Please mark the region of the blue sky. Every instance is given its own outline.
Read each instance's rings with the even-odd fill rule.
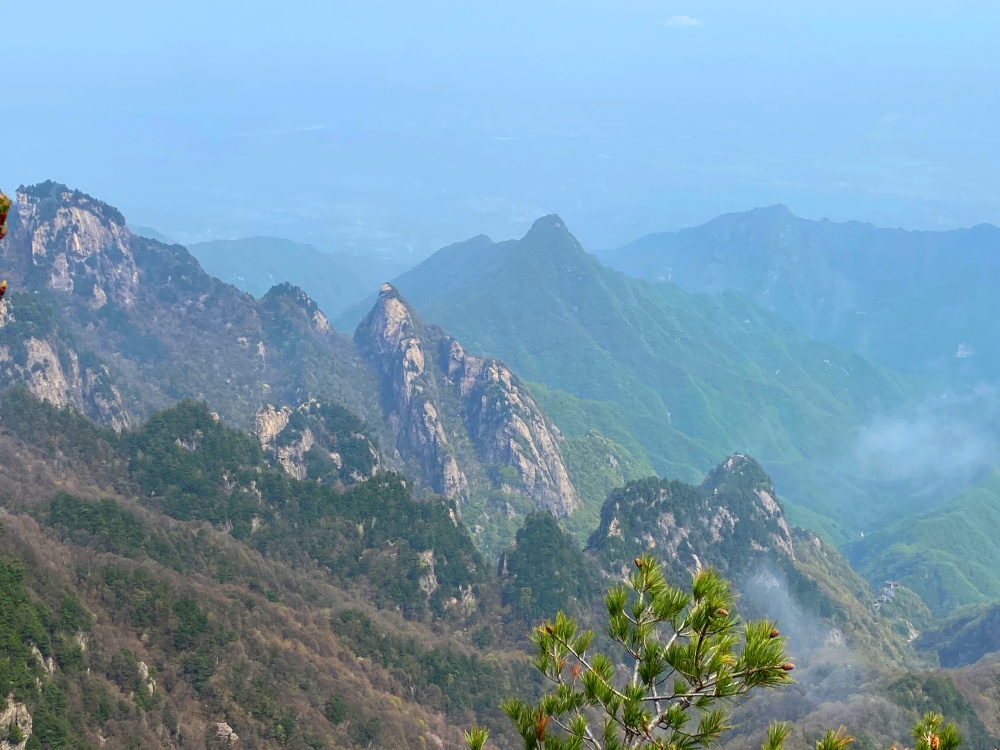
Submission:
[[[55,178],[117,205],[135,224],[148,224],[184,240],[276,233],[331,249],[427,253],[443,244],[485,231],[496,239],[519,235],[538,214],[559,212],[586,245],[597,250],[649,232],[697,223],[723,212],[782,202],[801,215],[915,228],[944,228],[1000,220],[1000,51],[1000,2],[651,0],[433,0],[418,2],[176,0],[170,3],[37,0],[4,8],[0,57],[6,77],[0,124],[5,147],[0,187]]]

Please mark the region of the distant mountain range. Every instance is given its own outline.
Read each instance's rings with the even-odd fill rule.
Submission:
[[[367,296],[380,285],[403,270],[404,266],[377,258],[350,254],[321,252],[311,245],[270,237],[252,237],[243,239],[203,242],[190,245],[188,249],[207,272],[259,298],[275,285],[286,282],[302,288],[313,298],[326,315],[334,317]]]
[[[715,565],[736,583],[742,613],[777,617],[795,652],[797,685],[745,705],[727,748],[758,747],[770,718],[789,718],[808,727],[850,722],[872,747],[887,746],[925,710],[944,711],[961,726],[970,750],[994,748],[999,705],[995,600],[1000,598],[993,516],[1000,492],[995,476],[949,480],[954,454],[924,450],[916,458],[942,485],[929,491],[923,474],[900,472],[873,479],[856,443],[894,431],[928,394],[928,379],[876,366],[855,352],[817,341],[736,289],[709,294],[627,276],[586,253],[557,216],[541,217],[523,239],[495,243],[482,236],[449,247],[349,303],[334,284],[351,278],[307,247],[263,237],[199,250],[253,293],[211,276],[186,248],[133,234],[116,208],[56,182],[21,188],[0,257],[10,288],[0,310],[0,614],[0,672],[0,746],[185,748],[190,746],[443,748],[461,745],[461,728],[485,722],[500,750],[519,746],[497,707],[501,699],[538,690],[527,668],[528,624],[567,607],[589,625],[599,624],[602,592],[645,550],[655,553],[679,585],[701,565]],[[306,282],[327,287],[350,336],[335,330],[321,304],[284,276],[321,263]],[[900,583],[878,601],[882,580]]]
[[[151,227],[139,225],[130,225],[130,229],[138,236],[158,241],[167,244],[180,244],[168,236]]]
[[[966,229],[938,232],[885,229],[861,222],[839,223],[807,220],[794,216],[782,205],[720,216],[701,226],[674,232],[649,235],[620,248],[599,254],[604,262],[635,277],[673,282],[689,292],[739,291],[792,323],[809,336],[858,352],[875,363],[905,372],[939,376],[948,381],[974,382],[994,379],[1000,365],[1000,324],[994,301],[1000,278],[1000,228],[985,224]]]
[[[811,340],[777,316],[736,293],[709,296],[685,293],[674,284],[638,281],[603,266],[596,257],[586,253],[557,216],[540,218],[522,240],[493,243],[485,236],[445,248],[393,281],[423,316],[454,332],[474,352],[495,352],[535,385],[542,405],[570,439],[594,427],[642,459],[648,459],[659,474],[695,481],[711,468],[718,455],[738,451],[758,457],[797,507],[818,514],[796,517],[843,539],[868,527],[884,514],[894,512],[892,498],[871,498],[871,481],[861,479],[851,467],[853,442],[870,416],[901,408],[911,397],[911,385],[903,378],[873,367],[860,356]]]

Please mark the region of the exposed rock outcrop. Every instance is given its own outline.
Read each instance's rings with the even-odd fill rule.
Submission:
[[[132,421],[119,390],[111,381],[108,369],[91,354],[78,352],[54,322],[39,314],[37,303],[28,300],[22,295],[18,301],[0,300],[0,380],[8,382],[23,382],[34,395],[59,407],[72,405],[94,420],[119,432],[131,425]],[[28,308],[22,313],[18,313],[18,305],[23,300]]]
[[[516,486],[507,489],[521,489],[541,505],[557,515],[568,515],[577,509],[579,501],[560,452],[561,435],[556,427],[547,419],[539,406],[507,367],[498,361],[471,356],[465,352],[458,341],[449,338],[442,343],[444,369],[449,379],[456,383],[466,407],[467,421],[473,440],[484,463],[511,466],[517,471]]]
[[[215,739],[221,743],[228,745],[234,745],[239,741],[239,737],[227,722],[218,722],[216,725]]]
[[[428,358],[425,354],[425,346],[411,311],[391,285],[384,283],[377,303],[356,331],[355,340],[370,362],[382,376],[383,401],[397,439],[397,447],[404,456],[414,456],[418,459],[434,490],[450,498],[467,499],[468,481],[458,462],[434,400],[434,375],[427,370]]]
[[[628,570],[635,556],[651,550],[678,574],[689,574],[700,567],[712,565],[733,576],[745,574],[755,559],[795,561],[791,533],[768,476],[754,459],[736,453],[712,471],[700,486],[654,478],[630,482],[625,487],[610,494],[602,510],[601,523],[591,538],[589,548],[600,557],[603,569],[613,574]]]
[[[436,576],[433,550],[425,550],[418,555],[420,565],[426,572],[419,578],[419,586],[421,590],[425,595],[429,596],[440,587]]]
[[[359,326],[354,337],[362,353],[381,375],[383,403],[394,427],[399,451],[406,458],[415,458],[432,480],[433,489],[449,497],[466,500],[474,486],[486,483],[502,492],[530,497],[538,506],[563,516],[571,513],[580,505],[560,451],[561,435],[509,368],[495,360],[468,355],[459,342],[437,327],[423,324],[391,285],[385,284],[372,311]]]
[[[154,694],[156,687],[156,681],[151,675],[149,667],[145,662],[139,661],[137,665],[137,670],[139,678],[147,693],[151,696]]]
[[[367,435],[363,423],[351,413],[338,406],[310,400],[293,409],[287,406],[279,408],[269,405],[262,408],[256,414],[253,431],[267,454],[282,467],[287,474],[299,480],[310,478],[321,481],[352,484],[374,476],[381,469],[381,461],[375,441]]]
[[[132,234],[120,212],[82,193],[48,181],[29,190],[17,190],[17,220],[13,238],[28,250],[21,270],[26,280],[44,278],[44,286],[53,291],[86,297],[89,307],[99,309],[111,300],[127,310],[136,304],[139,282],[139,272],[133,251]]]
[[[32,718],[24,703],[15,700],[13,694],[9,694],[6,699],[6,707],[0,713],[0,750],[24,750],[33,730],[32,723]]]
[[[117,413],[116,400],[128,405],[133,418],[142,419],[185,396],[209,401],[227,421],[248,426],[264,398],[294,404],[319,394],[329,394],[366,418],[375,417],[374,378],[347,337],[332,329],[326,317],[301,289],[281,283],[259,301],[208,275],[186,249],[132,234],[118,210],[81,192],[52,182],[19,188],[9,236],[0,246],[0,255],[20,330],[20,341],[0,341],[17,364],[23,366],[28,358],[17,356],[27,338],[48,342],[59,363],[69,391],[90,388],[89,402],[69,396],[58,374],[43,363],[26,371],[34,391],[46,391],[53,401],[75,403],[85,414],[117,428],[130,420]],[[68,350],[77,353],[80,387],[75,384]],[[35,352],[33,357],[52,361],[46,352]]]

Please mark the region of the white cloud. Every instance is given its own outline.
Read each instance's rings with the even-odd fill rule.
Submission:
[[[686,15],[675,15],[675,16],[660,21],[660,24],[664,26],[673,28],[680,27],[694,27],[702,25],[703,20]]]

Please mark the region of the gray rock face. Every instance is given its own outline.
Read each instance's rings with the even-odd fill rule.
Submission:
[[[383,286],[377,303],[356,331],[355,340],[364,355],[381,376],[383,401],[396,435],[398,449],[403,456],[416,458],[433,481],[434,490],[450,498],[468,499],[470,472],[484,473],[488,467],[502,467],[492,484],[505,492],[526,496],[557,515],[570,515],[580,504],[561,454],[562,436],[509,368],[498,361],[469,355],[460,344],[436,327],[424,325],[390,284]]]
[[[288,406],[277,408],[268,404],[257,411],[254,422],[253,430],[266,454],[279,464],[288,475],[300,480],[309,478],[324,482],[340,482],[351,484],[373,477],[383,466],[376,444],[367,436],[359,419],[342,408],[310,399],[294,409]]]
[[[590,546],[601,558],[604,569],[610,573],[628,570],[635,556],[647,551],[657,554],[678,576],[684,576],[703,566],[716,566],[732,576],[740,577],[757,560],[795,560],[791,533],[768,476],[753,459],[736,453],[714,469],[700,486],[654,478],[632,482],[610,494],[602,511],[601,524],[591,539]]]
[[[126,408],[120,391],[110,380],[109,369],[69,345],[56,328],[41,329],[29,319],[23,327],[20,323],[15,301],[3,300],[0,304],[0,347],[0,376],[8,382],[21,381],[37,397],[59,407],[72,405],[95,421],[119,432],[132,424],[132,419]],[[37,335],[25,335],[30,331]]]
[[[45,286],[53,291],[84,296],[92,308],[99,309],[111,299],[125,309],[135,306],[139,282],[139,275],[132,244],[134,237],[119,212],[76,191],[72,191],[53,183],[46,183],[30,191],[18,190],[17,195],[17,220],[15,235],[28,250],[28,257],[23,258],[32,271],[46,276]]]
[[[32,718],[24,703],[15,700],[11,693],[6,699],[7,707],[0,714],[0,741],[0,750],[24,750],[32,732]],[[19,742],[13,742],[10,738],[9,729],[15,725],[22,738]]]
[[[383,400],[397,439],[397,446],[403,455],[415,456],[431,481],[434,490],[450,498],[467,499],[468,481],[458,462],[435,403],[433,373],[427,370],[428,360],[424,345],[410,310],[390,285],[386,284],[382,288],[378,302],[356,331],[355,340],[382,377]]]

